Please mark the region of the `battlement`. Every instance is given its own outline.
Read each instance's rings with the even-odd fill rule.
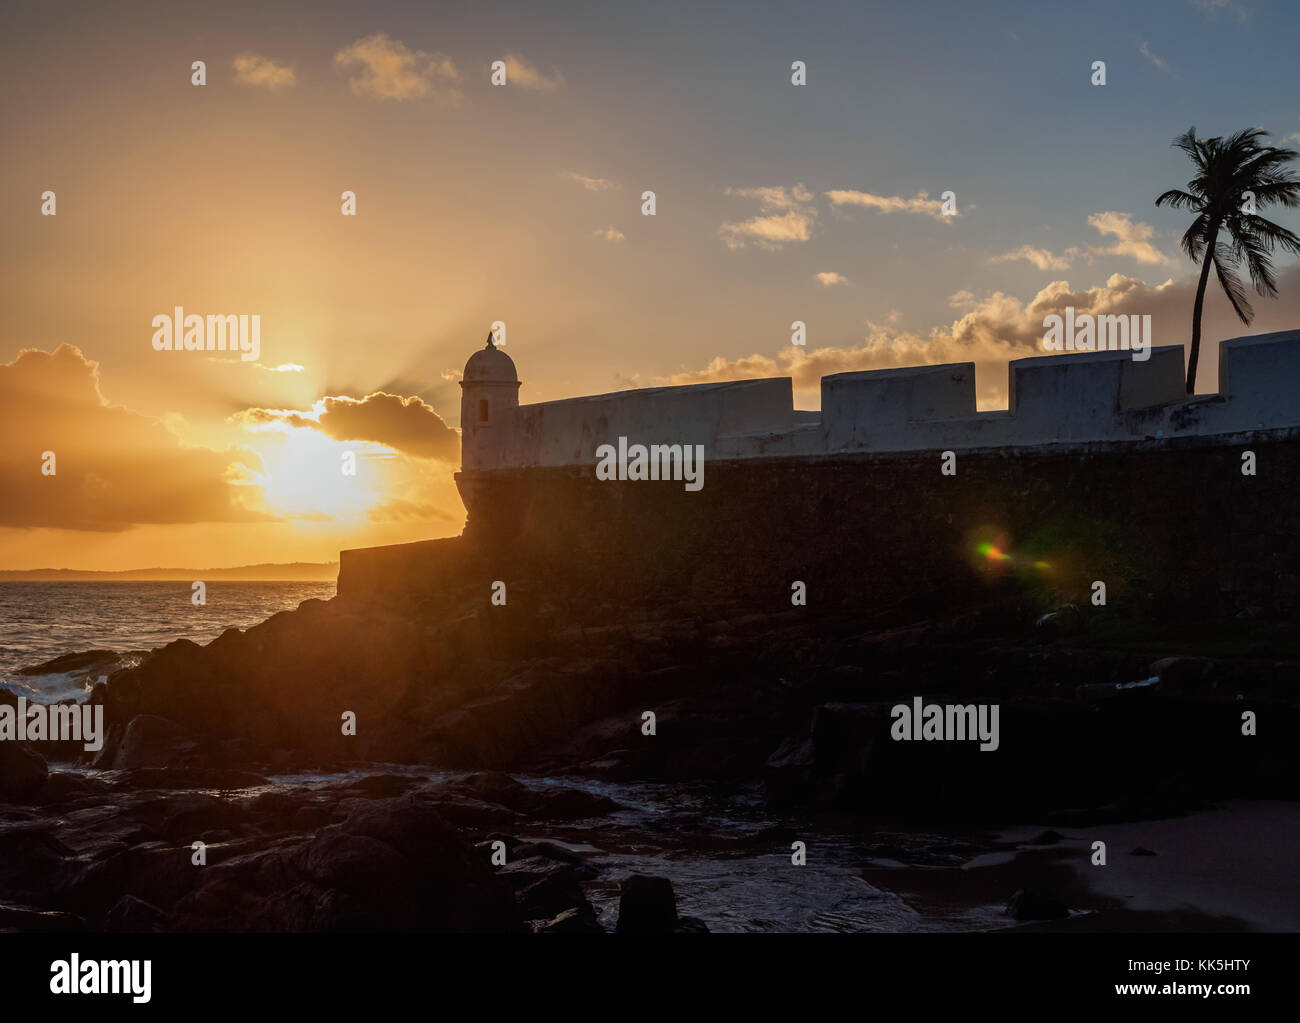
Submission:
[[[1151,348],[1145,361],[1136,361],[1128,350],[1037,356],[1012,361],[1008,367],[1009,409],[977,412],[973,362],[833,374],[821,380],[821,412],[794,409],[790,377],[631,390],[527,405],[510,404],[494,412],[488,447],[464,433],[465,469],[483,470],[593,465],[601,444],[616,444],[620,436],[642,444],[700,444],[711,460],[1081,444],[1207,436],[1300,428],[1300,330],[1230,339],[1219,344],[1220,393],[1188,398],[1184,392],[1184,350],[1181,345]],[[470,388],[502,385],[464,383],[471,412]]]
[[[645,389],[518,406],[514,363],[493,347],[480,350],[464,385],[464,468],[456,477],[469,517],[461,538],[343,552],[338,592],[349,597],[441,598],[467,579],[486,592],[492,581],[527,575],[568,577],[582,592],[659,585],[680,597],[684,586],[697,587],[700,599],[788,601],[789,579],[817,578],[827,600],[863,607],[882,593],[930,593],[970,584],[971,538],[992,527],[1016,541],[1065,526],[1101,544],[1094,557],[1103,559],[1125,546],[1127,571],[1147,580],[1163,566],[1198,559],[1191,575],[1228,588],[1241,605],[1294,607],[1300,559],[1293,531],[1259,531],[1257,523],[1288,503],[1300,476],[1300,330],[1231,340],[1219,345],[1220,393],[1186,398],[1181,346],[1153,349],[1142,363],[1125,351],[1033,357],[1009,363],[1007,410],[977,412],[974,367],[969,363],[835,374],[823,378],[821,412],[794,410],[792,380],[781,378]],[[709,464],[703,489],[604,481],[596,474],[597,448],[621,438],[640,445],[702,445]],[[1247,438],[1267,472],[1243,476],[1239,446]],[[957,476],[941,475],[935,451],[964,451]],[[1208,479],[1232,499],[1203,500]]]

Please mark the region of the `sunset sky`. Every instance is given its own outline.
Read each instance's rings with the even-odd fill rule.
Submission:
[[[790,374],[799,407],[816,408],[821,374],[926,362],[976,361],[981,408],[1006,407],[1005,361],[1040,352],[1043,315],[1065,307],[1152,314],[1156,344],[1181,343],[1188,333],[1196,269],[1177,248],[1188,214],[1153,207],[1157,193],[1187,183],[1190,165],[1169,141],[1193,124],[1203,137],[1259,124],[1287,145],[1300,146],[1300,7],[1287,0],[1104,0],[1072,4],[960,3],[263,3],[5,4],[0,14],[0,222],[4,321],[0,349],[0,567],[113,569],[333,560],[343,548],[457,534],[465,516],[451,476],[458,466],[459,372],[494,320],[504,320],[525,403],[647,385]],[[261,315],[261,358],[153,350],[151,319],[180,305],[188,312]],[[1207,298],[1207,340],[1300,326],[1300,268],[1279,254],[1281,298],[1256,300],[1256,323],[1241,328],[1216,286]],[[1201,391],[1216,387],[1217,354],[1202,355]],[[790,345],[791,321],[808,323],[807,350]],[[360,453],[358,476],[341,475],[340,451]],[[943,191],[955,191],[958,217],[938,214]],[[492,61],[506,60],[509,85],[491,85]],[[340,215],[342,191],[356,192],[357,216]],[[1107,85],[1091,85],[1092,61],[1107,61]],[[807,63],[807,86],[790,84],[793,60]],[[641,193],[656,192],[657,216],[641,216]],[[57,453],[57,476],[41,476],[44,450]],[[206,86],[190,84],[194,60],[206,62]],[[56,192],[57,215],[40,214],[44,191]],[[1295,210],[1264,213],[1300,231]]]

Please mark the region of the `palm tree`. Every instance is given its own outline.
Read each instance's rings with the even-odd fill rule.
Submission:
[[[1300,183],[1284,165],[1300,156],[1297,151],[1264,144],[1269,135],[1261,129],[1246,129],[1225,138],[1196,139],[1194,127],[1172,141],[1191,158],[1197,172],[1185,190],[1171,189],[1158,196],[1155,204],[1190,209],[1197,215],[1180,240],[1183,249],[1194,262],[1203,262],[1194,306],[1186,391],[1193,394],[1199,354],[1203,302],[1211,264],[1237,316],[1247,325],[1254,315],[1237,268],[1245,261],[1255,291],[1262,296],[1276,296],[1277,290],[1271,254],[1277,245],[1300,256],[1300,238],[1288,230],[1256,214],[1256,209],[1275,203],[1288,207],[1300,207]],[[1219,240],[1225,231],[1229,239]]]

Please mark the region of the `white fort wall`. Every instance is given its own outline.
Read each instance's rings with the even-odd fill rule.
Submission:
[[[1009,363],[1009,410],[989,412],[976,411],[974,363],[967,363],[836,374],[822,378],[822,412],[795,411],[791,379],[781,378],[645,389],[520,406],[500,415],[493,462],[477,468],[594,465],[598,446],[617,443],[620,435],[642,444],[704,444],[706,459],[725,459],[1089,443],[1216,435],[1300,427],[1300,330],[1227,340],[1219,346],[1220,393],[1187,399],[1184,392],[1184,349],[1178,345],[1151,349],[1149,361],[1137,362],[1128,351],[1066,354],[1025,358]]]
[[[499,442],[503,466],[548,466],[595,464],[597,447],[626,436],[632,444],[704,444],[707,457],[722,457],[714,453],[728,448],[733,438],[745,438],[776,431],[789,431],[794,423],[792,381],[788,377],[635,390],[520,406],[499,424],[506,438]]]

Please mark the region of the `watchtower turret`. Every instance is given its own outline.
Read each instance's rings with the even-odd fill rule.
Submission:
[[[494,342],[493,335],[489,332],[485,347],[476,351],[467,361],[460,385],[462,389],[461,423],[462,437],[462,470],[491,469],[500,464],[500,457],[508,440],[503,425],[511,420],[510,412],[518,406],[518,391],[520,384],[514,363]]]

